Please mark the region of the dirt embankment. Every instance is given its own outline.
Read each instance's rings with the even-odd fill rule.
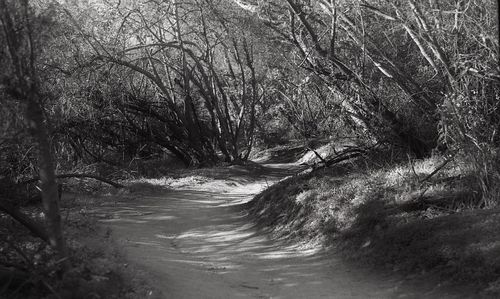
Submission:
[[[500,289],[500,234],[500,210],[474,210],[475,198],[466,177],[456,177],[452,165],[425,183],[420,182],[441,163],[441,158],[433,158],[410,165],[405,163],[384,167],[372,165],[367,167],[365,162],[360,161],[293,177],[278,183],[260,193],[247,206],[251,214],[262,227],[271,231],[276,238],[311,242],[328,247],[355,265],[364,265],[385,273],[391,272],[418,280],[434,281],[434,287],[446,289],[457,289],[463,295],[497,297]]]

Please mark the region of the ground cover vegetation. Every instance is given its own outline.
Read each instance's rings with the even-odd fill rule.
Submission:
[[[343,248],[359,248],[358,255],[379,264],[429,271],[438,268],[458,279],[475,278],[486,288],[497,289],[499,268],[494,256],[498,249],[495,233],[500,185],[499,163],[500,91],[498,1],[488,0],[395,1],[291,0],[253,1],[191,0],[150,1],[102,0],[88,1],[0,0],[0,222],[1,277],[0,294],[20,294],[21,286],[55,297],[75,289],[67,284],[76,270],[84,278],[76,284],[111,283],[119,296],[122,284],[116,261],[106,270],[91,266],[98,254],[87,254],[78,244],[78,230],[90,229],[92,223],[77,225],[81,205],[65,202],[64,192],[99,191],[105,184],[118,189],[128,186],[127,179],[162,177],[176,168],[224,167],[237,164],[248,164],[252,157],[290,163],[309,151],[305,164],[315,163],[313,171],[279,184],[257,197],[250,205],[255,215],[268,225],[282,224],[282,231],[297,226],[297,232],[336,242]],[[329,143],[335,144],[327,151],[320,147]],[[475,265],[485,265],[480,272]]]
[[[291,239],[315,246],[325,246],[357,265],[410,276],[415,279],[432,277],[441,287],[461,285],[465,292],[488,297],[498,297],[498,275],[500,267],[497,257],[499,248],[497,232],[500,226],[498,208],[480,209],[481,203],[480,187],[476,184],[472,170],[465,175],[460,162],[447,163],[443,157],[435,157],[417,161],[400,160],[387,163],[387,152],[369,154],[370,162],[366,162],[365,157],[354,161],[340,163],[335,167],[323,168],[286,179],[264,191],[248,203],[248,207],[263,228],[269,230],[278,239]],[[439,167],[441,172],[430,176]]]

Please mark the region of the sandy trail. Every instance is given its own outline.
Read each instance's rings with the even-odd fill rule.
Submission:
[[[270,239],[269,235],[257,229],[242,209],[241,204],[249,200],[272,181],[294,170],[285,165],[271,165],[275,168],[266,178],[255,182],[220,184],[209,184],[196,188],[168,191],[159,195],[148,195],[132,201],[122,202],[100,208],[100,213],[107,213],[111,218],[100,220],[112,229],[115,237],[123,248],[129,261],[151,274],[154,284],[162,293],[161,298],[416,298],[443,297],[430,293],[424,294],[402,285],[400,281],[388,277],[382,278],[348,266],[332,255],[305,249]]]

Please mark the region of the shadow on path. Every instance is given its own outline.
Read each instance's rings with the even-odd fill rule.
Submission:
[[[376,277],[358,269],[353,269],[334,256],[303,247],[274,240],[254,226],[241,206],[273,181],[298,170],[286,165],[265,165],[269,170],[257,182],[231,187],[226,190],[180,190],[168,191],[160,196],[149,196],[100,208],[95,214],[103,217],[100,221],[112,228],[117,240],[124,249],[129,260],[152,274],[156,287],[161,290],[164,298],[412,298],[432,298],[432,293],[424,294],[401,285],[405,282],[386,277]]]

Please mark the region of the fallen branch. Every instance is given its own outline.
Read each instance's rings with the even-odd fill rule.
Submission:
[[[344,161],[361,156],[364,153],[362,152],[356,152],[346,155],[340,155],[334,158],[327,161],[327,165],[325,166],[329,167],[335,164],[337,164]]]
[[[345,161],[361,156],[366,153],[366,149],[356,148],[349,148],[342,151],[332,158],[327,160],[323,159],[321,159],[323,163],[323,166],[322,166],[315,168],[315,170],[323,168],[330,167],[341,162]]]
[[[326,166],[329,167],[335,164],[358,157],[367,152],[363,149],[359,148],[350,148],[345,150],[341,152],[336,156],[326,162]]]
[[[420,184],[422,184],[428,180],[432,177],[448,164],[450,162],[454,159],[456,153],[449,157],[439,165],[438,165],[434,171],[433,171],[423,179],[420,182]]]
[[[43,228],[43,226],[39,223],[32,219],[27,215],[22,212],[17,208],[7,203],[2,200],[0,203],[0,211],[4,212],[20,223],[28,229],[32,234],[46,242],[49,243],[49,238],[47,232]]]
[[[91,178],[108,184],[116,188],[124,188],[125,186],[121,184],[117,183],[105,178],[96,175],[90,174],[59,174],[61,175],[56,175],[56,178],[62,179],[65,178]],[[34,178],[20,182],[18,185],[23,185],[33,183],[39,180],[39,177],[34,177]]]

